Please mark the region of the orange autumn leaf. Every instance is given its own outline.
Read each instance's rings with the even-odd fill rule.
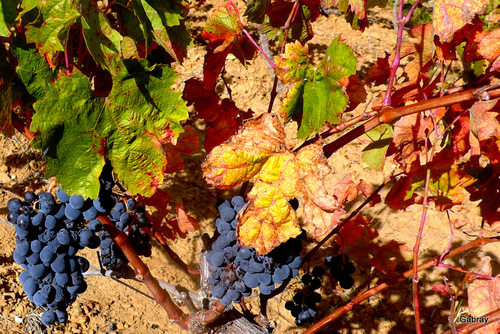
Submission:
[[[428,76],[427,73],[432,65],[434,64],[433,57],[435,53],[435,49],[433,28],[431,23],[420,25],[412,28],[409,33],[411,37],[415,38],[417,42],[403,42],[401,46],[401,58],[407,57],[410,59],[405,66],[405,72],[408,76],[410,82],[416,82],[423,76]],[[392,63],[394,56],[392,56],[388,61]]]
[[[490,0],[436,0],[433,11],[434,15],[433,20],[435,34],[440,37],[441,42],[451,42],[456,31],[472,21],[476,14],[479,15],[483,14]]]
[[[271,114],[263,114],[258,117],[245,123],[242,129],[227,142],[214,148],[202,166],[207,183],[222,189],[232,188],[244,181],[253,181],[253,187],[247,196],[249,204],[240,214],[237,231],[240,244],[255,248],[259,254],[266,254],[288,239],[295,237],[302,232],[295,212],[288,201],[297,197],[303,204],[305,216],[311,218],[306,220],[303,227],[316,238],[322,236],[338,224],[342,211],[341,206],[334,196],[328,194],[323,184],[325,177],[331,172],[323,154],[320,142],[310,145],[294,153],[285,148],[283,127],[276,116]]]

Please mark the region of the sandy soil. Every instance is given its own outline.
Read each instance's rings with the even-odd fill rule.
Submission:
[[[115,280],[98,275],[87,278],[88,288],[69,309],[69,321],[43,331],[52,333],[183,333],[176,325],[170,322],[161,307],[156,304],[142,283],[130,280]],[[184,159],[188,170],[170,175],[164,185],[173,197],[181,197],[188,213],[200,220],[201,228],[185,239],[173,242],[171,246],[187,264],[197,266],[199,253],[202,249],[201,234],[213,232],[216,213],[214,208],[215,198],[201,177],[200,165],[206,155],[202,150]],[[390,289],[360,306],[323,332],[354,333],[410,333],[415,329],[411,299],[411,285],[407,282]],[[309,52],[318,60],[333,38],[340,34],[347,44],[351,45],[359,58],[359,69],[366,72],[379,56],[394,46],[396,35],[391,24],[391,11],[374,10],[370,15],[375,21],[364,34],[352,30],[340,16],[320,17],[314,25],[315,37],[309,44]],[[22,269],[12,259],[15,243],[13,229],[0,223],[0,333],[36,333],[36,315],[42,311],[28,301],[17,278]],[[0,219],[6,222],[7,200],[13,196],[22,196],[26,190],[46,190],[50,184],[42,177],[43,165],[39,152],[33,151],[23,137],[17,135],[10,139],[0,136]],[[246,71],[235,58],[229,58],[226,68],[226,77],[237,105],[241,109],[251,108],[258,113],[266,110],[272,83],[263,57],[256,58]],[[446,277],[455,289],[460,285],[464,275],[444,269],[434,269],[423,274],[420,282],[423,320],[425,333],[440,332],[446,329],[449,312],[449,300],[431,291],[431,287]],[[384,239],[394,239],[412,248],[417,234],[421,211],[420,207],[411,207],[405,212],[393,212],[380,203],[364,212],[372,219],[373,225]],[[358,142],[334,154],[328,161],[335,172],[327,179],[330,188],[350,173],[355,181],[361,178],[377,187],[391,171],[390,165],[381,173],[374,172],[361,162],[360,155],[363,144]],[[354,275],[356,288],[345,291],[326,282],[321,290],[325,300],[321,303],[319,319],[338,305],[387,277],[370,273],[370,268],[358,266]],[[449,242],[450,230],[445,214],[430,209],[419,255],[423,261],[443,252]],[[144,260],[154,275],[160,279],[195,291],[199,290],[199,282],[179,269],[159,247],[155,246],[152,257]],[[305,328],[296,328],[293,319],[283,305],[301,285],[296,278],[285,292],[269,303],[269,317],[275,327],[274,333],[301,333]],[[464,219],[468,224],[454,232],[453,246],[457,246],[473,239],[480,229],[477,207],[472,203],[455,209],[451,213],[452,219]],[[460,259],[452,259],[449,264],[473,270],[479,270],[481,257],[485,255],[493,256],[495,275],[499,270],[500,251],[497,246],[487,246]],[[180,74],[178,90],[182,90],[184,80],[202,73],[203,47],[199,45],[191,49],[184,65],[175,67]],[[220,1],[210,0],[193,13],[193,34],[199,35],[206,17]],[[249,307],[255,314],[258,310],[258,299],[255,293],[248,300]],[[98,267],[96,254],[88,250],[83,253],[94,267]],[[203,122],[194,122],[203,137]],[[460,298],[464,303],[461,309],[466,310],[466,296],[462,293]],[[228,96],[222,84],[220,90],[223,97]],[[360,113],[365,109],[362,104],[354,113]],[[244,4],[240,0],[237,4],[242,12]],[[222,197],[229,195],[221,192]],[[327,253],[327,248],[320,255]]]

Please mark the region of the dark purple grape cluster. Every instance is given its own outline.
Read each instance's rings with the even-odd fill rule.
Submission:
[[[300,255],[302,248],[301,240],[292,239],[277,248],[267,255],[257,255],[255,249],[239,245],[237,241],[236,230],[238,222],[236,215],[246,204],[242,196],[234,196],[231,201],[225,201],[218,206],[219,216],[216,220],[217,231],[221,234],[212,245],[212,250],[208,252],[206,258],[211,267],[211,275],[208,282],[213,286],[212,293],[213,297],[219,298],[224,305],[228,305],[234,302],[240,302],[242,298],[250,296],[253,288],[258,288],[261,293],[267,295],[271,294],[276,284],[280,284],[289,278],[297,276],[302,261]]]
[[[118,230],[127,234],[130,243],[138,255],[150,257],[152,250],[150,242],[150,237],[141,227],[150,226],[144,207],[139,205],[132,197],[125,202],[113,194],[112,190],[115,184],[113,178],[111,165],[108,163],[104,167],[100,177],[100,190],[98,198],[92,201],[93,206],[97,211],[99,215],[106,215],[114,224]],[[128,261],[120,248],[116,245],[108,232],[104,230],[100,230],[98,236],[100,240],[101,262],[106,269],[112,270],[117,268]]]
[[[86,291],[87,286],[82,273],[88,270],[89,262],[84,258],[76,256],[77,251],[86,247],[95,248],[99,246],[99,239],[96,234],[96,228],[82,228],[82,221],[77,217],[66,215],[67,203],[57,203],[52,194],[41,192],[37,194],[29,190],[24,197],[24,201],[18,198],[9,199],[8,206],[9,212],[7,218],[9,222],[15,225],[17,247],[13,254],[13,259],[25,269],[18,277],[30,301],[47,310],[42,315],[42,323],[48,327],[56,321],[65,322],[68,316],[66,308],[77,299],[77,295]],[[68,202],[74,197],[68,197]]]
[[[20,281],[24,286],[24,290],[31,301],[48,310],[42,314],[42,323],[48,327],[56,321],[63,322],[67,319],[66,308],[76,300],[77,294],[83,293],[87,287],[82,274],[89,269],[89,261],[76,255],[79,249],[89,248],[94,249],[100,247],[102,262],[107,269],[114,269],[128,260],[103,228],[98,216],[107,215],[120,231],[127,233],[130,243],[139,255],[151,256],[151,247],[148,234],[140,228],[149,225],[144,207],[138,205],[134,199],[128,199],[126,203],[111,193],[114,186],[111,166],[106,164],[100,178],[100,194],[97,200],[86,199],[77,194],[70,196],[60,188],[56,191],[59,204],[52,194],[41,192],[37,194],[31,191],[26,192],[23,200],[14,197],[8,201],[8,211],[7,220],[15,226],[17,247],[13,255],[14,260],[25,269],[19,276]]]
[[[292,301],[287,301],[285,304],[285,308],[289,310],[296,319],[295,321],[297,326],[312,322],[313,318],[316,316],[317,312],[316,304],[320,302],[322,298],[320,293],[314,291],[321,287],[321,282],[320,278],[325,272],[324,267],[318,266],[312,269],[311,274],[304,274],[301,279],[304,286],[304,290],[295,294]]]
[[[349,257],[345,254],[341,253],[335,257],[329,256],[325,259],[325,264],[329,269],[332,276],[337,279],[340,285],[344,289],[350,289],[354,285],[354,281],[351,275],[355,272],[355,268],[353,263],[349,261]]]

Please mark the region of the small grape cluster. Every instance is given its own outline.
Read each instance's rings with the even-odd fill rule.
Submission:
[[[281,284],[288,278],[297,276],[302,260],[300,256],[302,245],[299,239],[291,239],[277,248],[267,255],[257,255],[255,249],[239,245],[237,241],[236,229],[238,222],[236,215],[246,204],[242,196],[234,196],[231,201],[225,201],[217,207],[220,215],[216,220],[216,227],[220,235],[212,245],[212,250],[208,252],[206,258],[211,267],[211,275],[208,282],[213,285],[212,296],[220,299],[222,304],[228,305],[234,302],[240,302],[242,298],[250,296],[253,288],[258,288],[261,293],[265,295],[271,294],[277,284]]]
[[[41,318],[43,324],[50,327],[55,321],[66,322],[68,315],[66,310],[69,305],[75,301],[78,295],[86,291],[87,286],[82,273],[88,270],[89,262],[84,258],[76,256],[77,251],[86,247],[96,247],[100,244],[95,232],[101,228],[100,222],[94,223],[91,228],[81,229],[81,221],[75,221],[66,215],[66,203],[57,203],[51,193],[40,192],[38,195],[31,191],[27,191],[24,197],[24,201],[18,198],[13,198],[8,201],[9,212],[7,216],[8,221],[15,225],[17,247],[13,255],[14,260],[25,269],[18,277],[23,286],[24,291],[28,296],[29,300],[37,305],[46,309]],[[71,199],[76,203],[74,197],[68,198],[68,203]],[[87,232],[92,236],[86,237]]]
[[[341,253],[335,257],[329,256],[325,258],[325,264],[329,269],[332,276],[337,279],[340,285],[344,289],[350,289],[354,285],[354,281],[351,275],[355,272],[355,268],[353,263],[349,261],[349,257],[345,254]]]
[[[320,302],[322,298],[320,293],[314,291],[321,287],[321,282],[320,278],[325,272],[324,267],[318,266],[312,269],[311,274],[304,274],[301,279],[304,286],[304,290],[295,294],[292,301],[287,301],[285,304],[285,308],[291,311],[292,316],[296,318],[295,322],[298,327],[306,323],[312,322],[313,318],[316,316],[317,312],[316,304]]]
[[[150,223],[146,215],[145,208],[138,205],[134,199],[130,198],[125,202],[113,194],[112,190],[115,184],[113,178],[111,165],[108,162],[103,169],[100,178],[100,189],[98,198],[93,200],[92,203],[99,215],[106,215],[112,223],[116,226],[118,230],[127,234],[130,243],[138,255],[150,257],[152,250],[150,242],[150,236],[140,227],[149,227]],[[114,242],[109,233],[102,229],[98,234],[100,241],[101,260],[102,264],[106,269],[111,270],[115,269],[128,262],[127,259],[119,247]]]

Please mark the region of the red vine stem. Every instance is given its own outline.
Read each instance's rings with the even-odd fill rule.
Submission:
[[[109,234],[120,248],[134,269],[136,278],[144,283],[151,292],[156,302],[162,306],[167,313],[168,317],[183,329],[190,331],[215,321],[224,311],[225,307],[219,300],[214,304],[210,310],[200,311],[192,315],[186,315],[172,300],[169,294],[159,285],[158,281],[154,278],[146,264],[139,257],[131,245],[125,233],[118,231],[108,217],[99,215],[98,219]]]
[[[242,31],[252,43],[259,51],[261,53],[272,68],[275,69],[275,65],[274,63],[266,54],[261,48],[258,44],[244,28]]]
[[[398,283],[407,279],[413,275],[413,269],[411,269],[395,277],[368,290],[361,293],[349,302],[335,310],[330,314],[312,326],[303,333],[306,334],[312,334],[316,333],[326,326],[330,324],[339,317],[352,310],[354,306],[358,305],[364,301],[374,296],[388,288]],[[500,237],[496,237],[494,238],[478,238],[471,242],[462,246],[455,248],[446,255],[445,258],[449,258],[469,250],[475,247],[484,245],[493,242],[500,242]],[[441,255],[439,255],[416,268],[419,272],[427,269],[433,266],[438,262]]]
[[[379,117],[374,117],[358,127],[352,130],[336,140],[324,146],[323,151],[326,157],[329,158],[335,151],[367,132],[384,123],[390,123],[404,116],[436,108],[450,106],[456,103],[461,103],[478,99],[477,92],[482,89],[470,89],[465,91],[446,96],[439,97],[416,103],[411,105],[394,108],[390,107],[386,107],[381,110]],[[495,89],[487,92],[489,99],[500,97],[500,89]],[[316,140],[316,137],[305,142],[300,146],[303,147]]]
[[[172,300],[167,292],[161,288],[157,280],[152,275],[147,266],[140,258],[134,250],[129,241],[125,233],[118,231],[108,217],[104,216],[100,216],[97,218],[103,225],[103,226],[120,248],[134,269],[136,278],[140,280],[146,285],[153,295],[155,301],[163,307],[167,313],[170,319],[175,321],[180,320],[184,313]],[[189,329],[186,327],[181,326],[183,329]]]
[[[388,106],[391,105],[391,96],[397,70],[399,68],[401,57],[400,52],[401,50],[403,33],[405,24],[407,24],[412,15],[413,12],[418,5],[421,0],[417,0],[409,11],[407,15],[403,17],[403,0],[399,0],[399,8],[397,16],[398,30],[397,37],[397,41],[394,59],[390,67],[390,76],[387,91],[383,103],[384,106]]]

